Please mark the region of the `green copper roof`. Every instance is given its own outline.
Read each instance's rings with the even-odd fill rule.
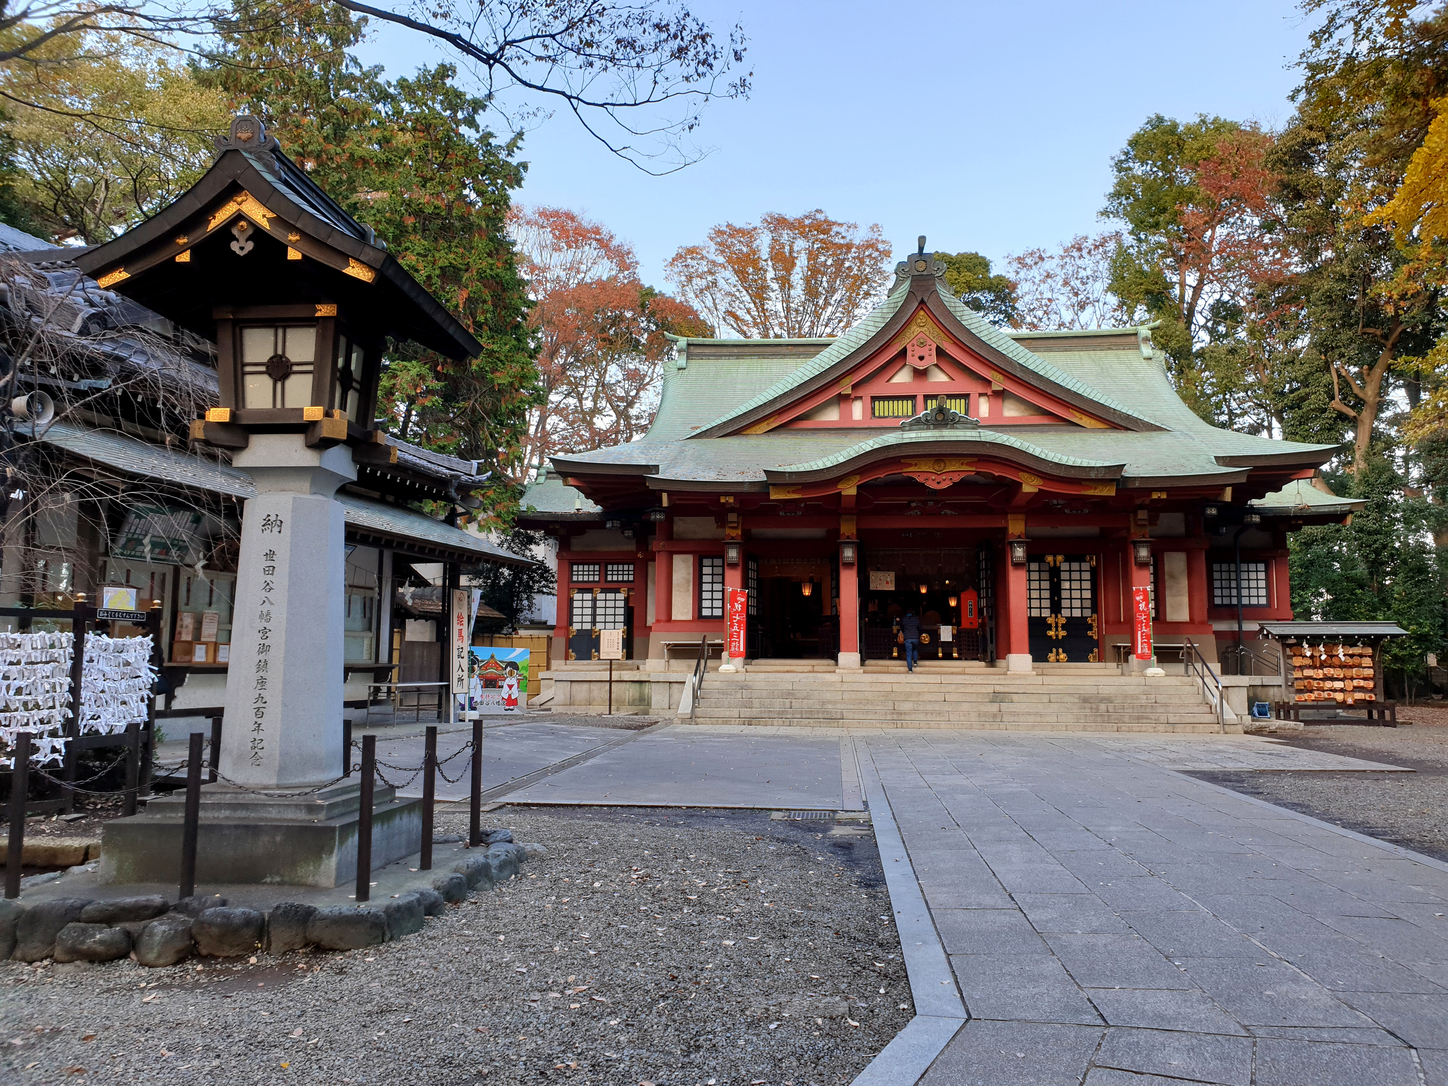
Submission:
[[[1297,479],[1290,482],[1284,488],[1249,503],[1256,510],[1284,515],[1294,514],[1305,515],[1340,513],[1345,514],[1362,509],[1367,504],[1363,500],[1341,497],[1318,488],[1311,479]]]

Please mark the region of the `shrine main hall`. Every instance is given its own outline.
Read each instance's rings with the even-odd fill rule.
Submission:
[[[646,436],[623,446],[552,458],[551,470],[527,491],[521,523],[558,539],[558,616],[552,655],[555,662],[598,660],[603,631],[622,629],[625,657],[665,665],[724,639],[726,587],[749,589],[745,661],[809,661],[851,669],[901,655],[896,620],[912,610],[922,623],[922,660],[978,661],[1017,672],[1059,663],[1126,664],[1131,654],[1134,588],[1149,587],[1153,640],[1162,653],[1191,645],[1204,660],[1224,660],[1265,621],[1291,619],[1287,534],[1303,525],[1343,522],[1359,504],[1330,494],[1316,473],[1337,449],[1217,429],[1196,416],[1175,392],[1149,328],[1053,332],[1003,332],[951,294],[922,238],[921,250],[896,267],[896,284],[882,304],[838,339],[680,339],[665,372],[657,414]]]

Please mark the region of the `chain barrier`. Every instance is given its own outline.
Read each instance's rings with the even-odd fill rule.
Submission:
[[[348,772],[322,784],[305,790],[267,791],[244,785],[216,771],[217,780],[250,794],[271,798],[294,798],[317,794],[346,780],[361,769],[360,761],[351,764]],[[128,756],[128,752],[124,752],[97,773],[81,781],[69,782],[56,777],[39,767],[31,767],[31,772],[54,784],[91,796],[123,796],[127,789],[96,790],[82,787],[87,783],[101,778],[119,766]],[[377,777],[383,784],[396,789],[406,788],[424,772],[426,764],[413,767],[397,765],[376,760]],[[471,765],[470,757],[456,777],[448,777],[443,767],[452,761],[472,751],[473,745],[470,738],[448,757],[438,760],[435,767],[439,776],[448,784],[457,784],[463,779]],[[164,776],[184,771],[190,766],[188,760],[172,764],[152,763],[153,776]],[[395,784],[381,772],[382,768],[411,775],[404,781]],[[360,750],[360,740],[354,740],[351,747]],[[209,771],[209,765],[203,764],[203,771]],[[395,737],[415,739],[420,737]]]

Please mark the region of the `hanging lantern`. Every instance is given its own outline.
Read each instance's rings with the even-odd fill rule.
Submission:
[[[803,597],[811,597],[813,590],[813,582],[808,580],[801,583],[801,592]]]

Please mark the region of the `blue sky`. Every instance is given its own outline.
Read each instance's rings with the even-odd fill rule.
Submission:
[[[744,22],[755,86],[749,100],[712,104],[698,138],[713,153],[679,173],[656,179],[611,156],[566,115],[559,114],[528,133],[521,157],[531,164],[519,200],[578,209],[634,245],[645,281],[664,287],[663,265],[679,246],[703,240],[708,228],[722,221],[751,222],[769,210],[794,214],[818,207],[840,220],[880,224],[900,257],[925,232],[932,249],[981,251],[993,259],[1103,229],[1096,216],[1110,183],[1110,158],[1152,112],[1186,118],[1203,112],[1275,126],[1290,116],[1295,61],[1310,27],[1287,0],[1251,0],[994,3],[923,0],[907,4],[786,1],[708,3],[693,10],[721,26]],[[410,32],[390,28],[375,33],[363,56],[398,76],[445,55]]]

